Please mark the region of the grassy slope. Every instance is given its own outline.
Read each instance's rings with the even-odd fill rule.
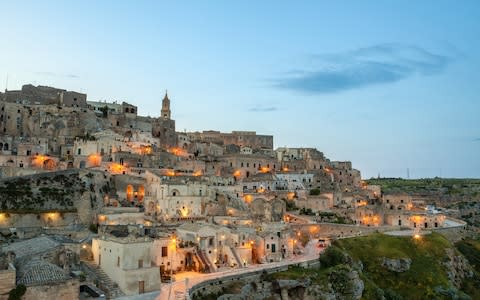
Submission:
[[[444,238],[440,235],[435,233],[427,236],[423,236],[420,240],[415,240],[410,237],[393,237],[380,234],[376,234],[364,237],[340,240],[336,242],[336,245],[343,249],[355,260],[361,260],[364,266],[364,277],[366,280],[366,286],[365,295],[370,295],[374,292],[368,289],[374,288],[375,284],[382,289],[390,288],[407,299],[423,299],[431,297],[435,286],[439,286],[447,287],[448,283],[448,279],[444,268],[441,263],[446,258],[445,248],[449,248],[453,246]],[[402,273],[392,272],[381,266],[381,257],[396,258],[408,258],[412,259],[411,269]]]

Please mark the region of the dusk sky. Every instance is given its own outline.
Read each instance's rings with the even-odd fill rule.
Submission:
[[[250,130],[273,135],[275,147],[316,147],[332,160],[350,160],[363,176],[406,177],[408,167],[411,177],[480,177],[480,1],[434,1],[117,1],[1,1],[0,28],[0,86],[3,91],[8,78],[8,89],[20,89],[23,84],[46,85],[88,93],[88,100],[126,101],[138,106],[140,115],[159,116],[161,101],[167,88],[177,131],[231,130]]]

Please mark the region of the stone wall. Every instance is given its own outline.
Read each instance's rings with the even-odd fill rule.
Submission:
[[[4,270],[0,270],[0,300],[7,299],[8,299],[8,295],[4,296],[4,295],[10,293],[8,292],[14,288],[15,288],[16,278],[16,271],[13,265],[11,264],[10,263],[8,269]]]
[[[25,294],[22,299],[48,300],[54,299],[61,300],[72,300],[79,299],[79,288],[80,284],[78,279],[73,279],[65,282],[54,284],[54,283],[46,285],[32,286],[28,286]]]

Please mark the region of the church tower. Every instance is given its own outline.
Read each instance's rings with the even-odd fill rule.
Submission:
[[[161,118],[163,119],[170,120],[171,115],[170,104],[170,100],[168,97],[167,90],[162,101]]]

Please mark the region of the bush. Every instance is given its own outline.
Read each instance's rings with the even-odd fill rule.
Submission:
[[[25,294],[26,290],[26,286],[22,284],[20,284],[15,287],[17,288],[12,289],[9,293],[9,295],[8,300],[21,300],[22,296]]]
[[[282,199],[285,201],[286,205],[286,211],[293,211],[299,209],[296,206],[294,201],[292,200],[288,200]]]
[[[388,288],[384,290],[384,296],[386,300],[403,300],[403,297],[401,296],[391,289]]]
[[[98,233],[98,226],[95,224],[90,224],[89,229],[90,231],[94,233]]]
[[[332,284],[332,288],[334,289],[336,293],[346,294],[350,292],[352,289],[352,281],[349,277],[349,274],[351,271],[350,267],[346,265],[338,265],[330,271],[328,278],[329,278],[329,282]]]
[[[309,194],[315,196],[321,195],[320,194],[320,189],[316,188],[315,189],[311,189]]]
[[[329,246],[320,256],[320,264],[322,268],[324,267],[326,268],[335,266],[346,262],[346,258],[344,253],[337,247],[333,246]]]

